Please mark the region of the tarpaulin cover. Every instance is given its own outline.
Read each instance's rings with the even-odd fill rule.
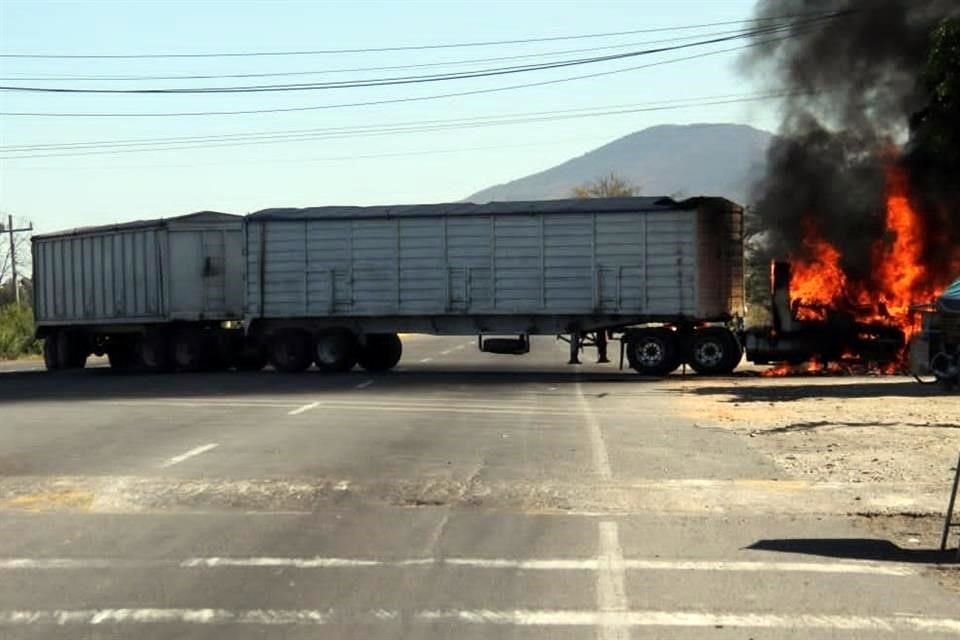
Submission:
[[[960,279],[956,279],[945,291],[939,299],[939,307],[944,311],[955,313],[960,313]]]

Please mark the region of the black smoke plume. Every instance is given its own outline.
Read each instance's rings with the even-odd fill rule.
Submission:
[[[934,30],[946,18],[960,14],[958,0],[759,0],[754,18],[775,21],[793,20],[797,25],[793,33],[781,39],[759,36],[740,64],[751,79],[761,78],[772,89],[785,91],[778,137],[769,149],[767,173],[752,191],[756,226],[767,231],[763,258],[806,257],[802,240],[809,225],[842,252],[842,268],[852,282],[870,283],[872,250],[878,242],[890,242],[885,227],[886,174],[892,163],[900,166],[909,178],[911,202],[921,218],[928,248],[924,257],[929,273],[940,280],[953,276],[960,245],[960,177],[938,165],[938,154],[918,153],[910,125],[931,101],[930,88],[924,80]]]

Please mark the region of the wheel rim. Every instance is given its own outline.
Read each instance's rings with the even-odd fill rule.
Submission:
[[[638,363],[645,367],[655,367],[660,365],[664,362],[666,350],[664,345],[660,340],[648,339],[638,345],[637,354],[637,359]]]
[[[696,362],[705,367],[717,367],[723,362],[724,356],[724,350],[722,345],[715,341],[711,340],[706,340],[698,343],[694,349],[694,358]]]

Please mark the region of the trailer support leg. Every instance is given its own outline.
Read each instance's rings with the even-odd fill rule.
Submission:
[[[578,357],[581,346],[581,336],[579,332],[571,333],[570,342],[570,356],[568,364],[573,365],[577,365],[581,364]]]
[[[607,352],[607,338],[605,330],[599,330],[596,334],[595,342],[598,354],[597,363],[609,363]]]

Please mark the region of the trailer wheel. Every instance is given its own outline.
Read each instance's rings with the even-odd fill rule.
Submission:
[[[391,369],[398,364],[402,356],[402,342],[398,335],[394,333],[387,334],[367,334],[366,342],[359,351],[359,363],[361,367],[370,372],[383,372]]]
[[[147,371],[156,372],[170,372],[173,368],[173,363],[170,352],[170,341],[167,335],[161,332],[150,332],[143,336],[138,344],[139,356],[139,361]]]
[[[742,357],[742,349],[737,339],[728,329],[721,327],[707,327],[694,332],[687,351],[687,361],[697,374],[708,375],[723,375],[731,373],[739,363]]]
[[[358,347],[356,338],[353,333],[347,330],[334,330],[320,334],[316,339],[314,346],[314,360],[317,366],[321,371],[331,373],[340,373],[349,371],[357,363],[358,355]]]
[[[58,344],[60,335],[57,331],[46,336],[43,347],[43,355],[45,367],[48,371],[56,371],[61,369],[61,363],[58,356]]]
[[[170,350],[173,362],[177,369],[188,372],[202,371],[210,366],[213,359],[211,347],[201,331],[186,329],[177,333],[172,341]]]
[[[645,329],[631,332],[628,339],[627,350],[627,355],[630,366],[642,375],[657,376],[666,376],[680,365],[680,360],[676,337],[673,331],[666,329]]]
[[[271,365],[279,371],[290,373],[302,372],[310,366],[312,358],[310,336],[304,332],[297,330],[284,330],[276,333],[269,339],[268,348],[268,359]]]

